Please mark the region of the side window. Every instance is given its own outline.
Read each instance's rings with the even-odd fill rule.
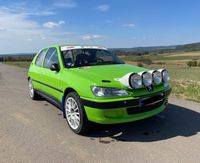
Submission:
[[[44,67],[46,68],[50,68],[52,64],[57,63],[55,64],[59,64],[58,57],[57,49],[55,48],[49,48],[49,49],[44,60]]]
[[[46,53],[47,49],[45,49],[41,51],[36,60],[35,64],[38,66],[42,67],[43,60]]]
[[[67,50],[69,51],[64,51],[63,54],[64,60],[67,67],[69,67],[73,66],[73,55],[71,50]]]

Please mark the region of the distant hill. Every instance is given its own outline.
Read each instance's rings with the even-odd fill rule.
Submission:
[[[10,56],[19,57],[23,57],[23,56],[27,57],[31,56],[35,56],[36,53],[14,53],[10,54],[0,54],[0,57],[6,57]]]
[[[163,46],[153,46],[141,47],[125,48],[112,48],[112,50],[120,50],[135,51],[150,51],[163,50],[167,49],[176,50],[185,50],[196,51],[200,51],[200,42],[198,43],[194,43],[181,45],[177,45]]]
[[[141,47],[127,48],[114,48],[110,50],[115,50],[130,51],[154,51],[158,50],[171,49],[176,49],[177,46],[149,46],[145,47]]]
[[[187,52],[196,51],[200,51],[200,43],[193,43],[189,44],[180,45],[162,46],[151,46],[143,47],[125,48],[116,48],[110,49],[119,55],[140,55],[155,54],[171,53],[178,52]]]
[[[181,45],[160,46],[152,46],[142,47],[124,48],[111,48],[110,50],[115,52],[118,55],[140,55],[157,54],[169,53],[180,52],[187,52],[196,51],[200,51],[200,42],[196,43],[193,43]],[[25,59],[30,60],[34,57],[36,53],[15,53],[13,54],[0,54],[0,60],[4,59],[5,58],[9,58],[11,57],[17,60],[21,58]]]
[[[200,51],[200,43],[192,43],[190,44],[180,45],[176,46],[176,50],[190,51]]]
[[[35,55],[35,53],[18,53],[16,54],[0,54],[0,62],[5,61],[31,61]]]

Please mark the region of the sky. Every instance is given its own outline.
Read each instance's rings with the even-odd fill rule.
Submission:
[[[80,44],[101,45],[110,48],[126,48],[142,46],[149,46],[172,45],[191,43],[200,41],[200,0],[81,0],[8,0],[0,0],[0,54],[17,53],[24,52],[29,53],[36,52],[42,48],[50,45],[59,44]]]

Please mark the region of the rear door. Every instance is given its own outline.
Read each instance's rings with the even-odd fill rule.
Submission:
[[[41,79],[43,83],[43,92],[52,97],[56,100],[58,100],[62,98],[62,91],[60,85],[60,71],[51,71],[50,68],[52,64],[58,64],[60,66],[59,60],[58,57],[58,53],[57,48],[53,47],[52,47],[50,48],[49,48],[44,59],[43,68],[42,78]]]
[[[41,83],[41,78],[43,71],[42,73],[43,69],[43,63],[45,55],[46,55],[47,49],[42,49],[44,50],[41,50],[37,56],[36,61],[35,59],[35,63],[31,63],[30,70],[31,74],[31,78],[33,82],[34,88],[38,90],[42,90],[43,85]]]

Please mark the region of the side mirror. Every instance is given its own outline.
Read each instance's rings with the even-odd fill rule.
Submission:
[[[56,71],[57,73],[60,69],[58,64],[55,63],[51,65],[50,70],[52,71]]]

